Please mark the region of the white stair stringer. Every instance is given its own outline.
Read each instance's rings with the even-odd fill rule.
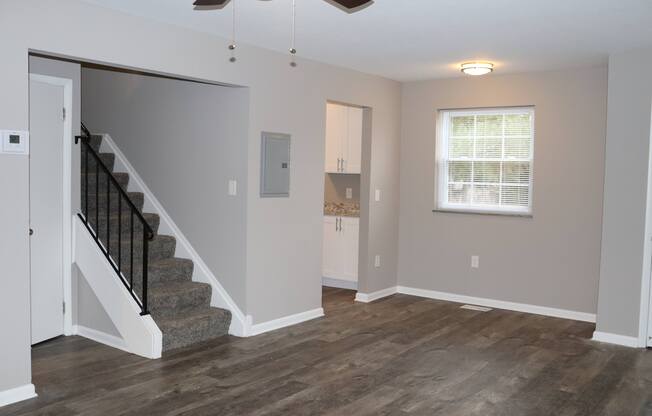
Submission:
[[[97,244],[91,234],[78,216],[74,216],[73,223],[74,253],[74,261],[82,273],[104,309],[123,339],[127,351],[147,358],[156,359],[161,357],[162,349],[162,333],[150,315],[140,316],[141,309],[126,289],[102,251],[98,249]]]
[[[124,172],[129,174],[128,191],[133,192],[142,192],[144,196],[144,211],[158,214],[160,218],[159,233],[173,236],[177,239],[175,257],[189,259],[194,262],[192,281],[210,284],[212,288],[211,306],[229,310],[232,317],[229,329],[229,334],[241,337],[252,336],[252,316],[244,314],[205,263],[172,219],[116,144],[108,134],[102,134],[102,139],[100,151],[114,153],[115,159],[114,172]]]

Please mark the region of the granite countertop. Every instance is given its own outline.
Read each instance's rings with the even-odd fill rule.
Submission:
[[[360,217],[360,207],[358,203],[344,203],[324,202],[324,215],[330,216],[353,217]]]

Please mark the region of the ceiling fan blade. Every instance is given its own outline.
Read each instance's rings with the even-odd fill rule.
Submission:
[[[193,4],[193,5],[198,6],[219,6],[223,5],[229,1],[230,0],[195,0]]]
[[[368,3],[370,3],[374,0],[331,0],[331,1],[340,5],[348,9],[354,9]]]

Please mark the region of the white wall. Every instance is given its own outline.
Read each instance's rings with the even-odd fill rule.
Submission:
[[[648,163],[652,106],[652,49],[617,54],[609,58],[609,92],[607,128],[604,216],[597,330],[606,333],[635,337],[639,337],[639,309],[641,302],[642,277],[645,266],[649,266],[650,258],[644,256],[645,242],[651,238],[645,232],[645,215],[648,184]]]
[[[403,85],[403,135],[401,145],[401,184],[399,284],[408,287],[591,313],[595,313],[599,273],[607,87],[607,68],[588,69],[455,79],[408,83]],[[434,212],[435,126],[437,109],[508,106],[535,105],[535,120],[533,218]],[[471,255],[480,255],[480,269],[470,269]]]
[[[247,88],[226,87],[123,72],[84,68],[82,72],[83,108],[82,115],[85,125],[94,133],[108,133],[116,143],[226,290],[243,311],[246,305],[245,299],[247,162],[249,92]],[[228,179],[237,179],[240,188],[237,196],[227,196]]]
[[[0,3],[0,49],[3,53],[0,86],[4,99],[0,101],[0,128],[28,129],[28,50],[37,51],[191,78],[241,85],[250,87],[250,104],[247,167],[247,312],[260,322],[321,307],[321,246],[322,220],[325,107],[327,99],[373,107],[373,135],[371,143],[370,197],[375,187],[383,191],[383,202],[371,204],[369,213],[370,231],[369,252],[381,254],[385,260],[381,269],[370,269],[360,287],[372,290],[395,285],[396,239],[398,228],[398,156],[400,129],[400,84],[386,79],[300,59],[298,68],[289,68],[287,55],[240,45],[237,64],[228,63],[227,40],[112,11],[73,0],[5,0]],[[11,196],[0,208],[0,252],[3,278],[0,294],[0,321],[7,334],[0,345],[0,390],[26,384],[30,381],[28,262],[28,165],[26,156],[2,156],[0,162],[0,195]],[[288,132],[293,135],[291,186],[291,197],[286,199],[259,199],[260,132],[264,131]]]

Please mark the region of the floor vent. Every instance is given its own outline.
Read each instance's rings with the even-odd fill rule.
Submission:
[[[472,310],[476,311],[487,312],[492,310],[492,308],[474,305],[470,305],[466,304],[466,305],[461,306],[461,309],[465,309]]]

